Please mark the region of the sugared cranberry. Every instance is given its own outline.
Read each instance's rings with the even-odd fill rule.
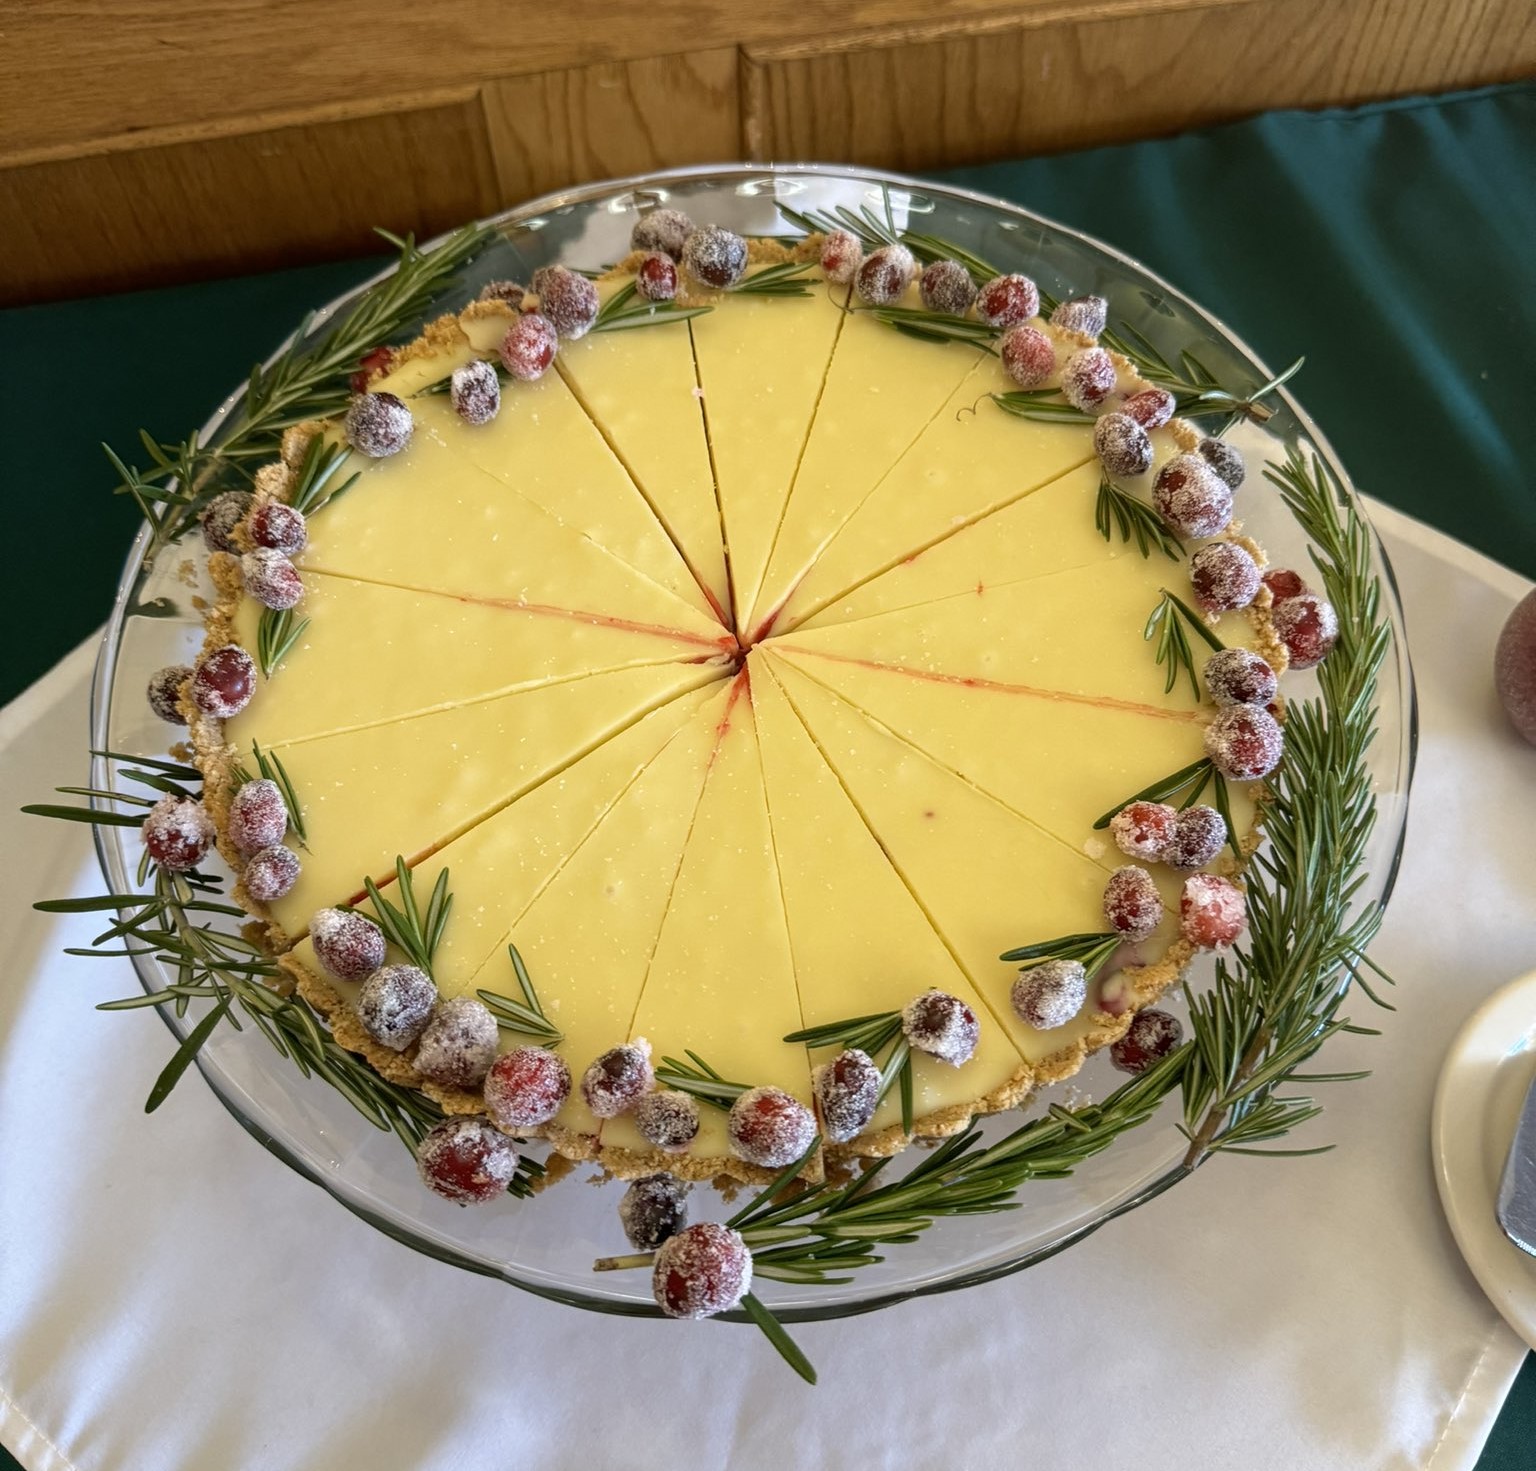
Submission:
[[[1119,867],[1111,876],[1104,891],[1103,910],[1110,927],[1133,942],[1145,939],[1153,933],[1163,916],[1161,897],[1151,876],[1146,869],[1133,865]]]
[[[541,378],[553,362],[558,348],[558,338],[554,327],[538,313],[531,313],[522,316],[509,327],[499,347],[499,356],[509,375],[521,381],[533,381]]]
[[[568,1067],[558,1055],[547,1049],[534,1046],[524,1046],[510,1050],[495,1060],[485,1080],[484,1095],[488,1113],[500,1127],[515,1132],[545,1124],[557,1114],[570,1094],[572,1082]]]
[[[1120,850],[1128,856],[1147,862],[1160,862],[1173,834],[1178,814],[1173,807],[1159,802],[1137,801],[1129,804],[1116,813],[1109,825],[1110,833]]]
[[[740,236],[719,226],[710,225],[695,230],[686,238],[681,257],[684,268],[701,283],[719,289],[729,289],[742,278],[748,263],[748,249],[746,241]]]
[[[283,610],[295,607],[303,598],[304,586],[297,570],[289,559],[280,553],[262,546],[244,554],[241,560],[242,576],[247,594],[268,608]]]
[[[282,502],[268,501],[256,508],[251,514],[248,526],[249,537],[256,546],[269,549],[290,557],[298,555],[307,546],[307,524],[303,513]]]
[[[901,245],[886,245],[872,252],[860,265],[855,275],[855,290],[860,299],[870,305],[879,306],[889,305],[899,300],[907,289],[915,269],[915,262],[911,252]]]
[[[999,352],[1004,369],[1010,378],[1023,389],[1031,389],[1043,386],[1056,368],[1055,348],[1047,335],[1032,326],[1025,325],[1009,329],[999,341]]]
[[[1135,1014],[1126,1033],[1109,1047],[1111,1062],[1118,1070],[1132,1074],[1139,1074],[1171,1053],[1183,1040],[1183,1028],[1179,1020],[1169,1013],[1154,1009],[1146,1009]]]
[[[417,1151],[418,1168],[423,1181],[435,1194],[460,1205],[490,1202],[505,1192],[515,1175],[519,1157],[514,1143],[484,1118],[453,1117],[436,1125],[427,1133]]]
[[[241,876],[247,895],[257,903],[271,903],[291,892],[300,877],[301,865],[296,855],[287,847],[278,845],[264,849],[252,856],[246,864]]]
[[[426,973],[414,965],[396,964],[382,967],[364,982],[357,1000],[357,1013],[360,1024],[372,1039],[395,1052],[402,1051],[419,1038],[429,1022],[439,998],[436,986]]]
[[[1122,412],[1129,415],[1150,432],[1166,424],[1173,417],[1176,407],[1175,395],[1165,389],[1153,387],[1128,396],[1122,406]]]
[[[672,300],[676,297],[678,289],[678,277],[676,265],[669,255],[654,251],[641,260],[636,271],[636,288],[639,295],[645,299],[654,302],[663,302]]]
[[[807,1152],[816,1134],[816,1122],[811,1110],[787,1092],[773,1087],[756,1087],[743,1092],[733,1103],[728,1118],[728,1133],[733,1151],[747,1162],[768,1168],[783,1168]]]
[[[188,723],[178,704],[181,689],[193,672],[190,665],[169,665],[158,670],[151,676],[146,693],[151,711],[162,720],[173,725],[184,726]]]
[[[1108,353],[1103,348],[1093,347],[1076,352],[1067,359],[1062,372],[1061,390],[1068,403],[1085,412],[1092,412],[1101,406],[1115,388],[1117,379],[1114,364]]]
[[[213,822],[199,801],[167,794],[150,809],[142,823],[142,840],[152,859],[163,869],[173,872],[183,872],[195,868],[212,847],[216,834]]]
[[[935,989],[918,996],[906,1005],[901,1014],[903,1032],[911,1046],[952,1066],[961,1066],[973,1055],[979,1039],[979,1023],[972,1009],[956,997]]]
[[[255,690],[255,665],[249,654],[236,644],[221,646],[200,660],[195,668],[191,683],[191,699],[198,709],[209,716],[224,719],[237,715],[249,702]]]
[[[1001,330],[1021,325],[1035,317],[1039,309],[1039,293],[1034,281],[1021,274],[1014,273],[995,277],[984,285],[977,294],[975,305],[977,316],[987,325]]]
[[[1247,705],[1266,707],[1275,699],[1278,690],[1278,680],[1272,667],[1260,656],[1247,649],[1231,648],[1214,653],[1206,662],[1203,672],[1206,685],[1212,699],[1220,706]]]
[[[1530,593],[1516,606],[1503,626],[1496,646],[1494,664],[1495,688],[1504,709],[1516,731],[1527,741],[1536,744],[1536,593]]]
[[[665,1174],[655,1174],[632,1181],[620,1201],[618,1211],[621,1225],[630,1244],[638,1251],[654,1251],[685,1227],[687,1220],[687,1198],[690,1188],[687,1183]]]
[[[366,353],[359,361],[359,368],[349,377],[349,386],[354,395],[366,392],[370,382],[389,371],[393,358],[393,350],[387,346],[378,346]]]
[[[239,787],[231,801],[228,819],[228,836],[242,855],[252,855],[262,849],[281,843],[287,831],[288,813],[281,790],[274,781],[262,778],[246,782]]]
[[[825,1136],[831,1143],[843,1143],[855,1138],[868,1126],[876,1111],[881,1080],[880,1069],[865,1051],[855,1048],[845,1050],[828,1062],[815,1068],[812,1074],[813,1089]]]
[[[656,1090],[643,1095],[633,1110],[633,1121],[639,1133],[656,1148],[668,1153],[682,1152],[696,1138],[700,1127],[700,1114],[698,1102],[688,1094],[672,1090]]]
[[[1121,412],[1111,412],[1100,416],[1094,427],[1094,446],[1106,473],[1112,476],[1123,477],[1139,475],[1146,471],[1152,463],[1153,447],[1146,431],[1133,417]]]
[[[425,1077],[440,1084],[467,1089],[480,1087],[497,1056],[499,1033],[494,1016],[484,1004],[475,998],[459,996],[440,1001],[420,1037],[413,1065]]]
[[[235,528],[249,514],[255,498],[249,493],[241,491],[227,491],[214,498],[202,513],[200,523],[205,544],[210,551],[230,552],[237,550],[232,539]]]
[[[683,212],[673,208],[661,208],[649,211],[636,222],[631,235],[631,247],[636,250],[663,253],[675,260],[681,258],[685,243],[695,228],[691,219]]]
[[[1197,451],[1234,492],[1242,485],[1247,470],[1242,454],[1236,447],[1221,439],[1208,436],[1198,442]]]
[[[367,392],[354,397],[347,411],[343,427],[348,441],[355,449],[372,458],[388,457],[405,450],[412,437],[414,422],[410,409],[398,396],[385,392]]]
[[[323,969],[336,978],[347,981],[361,981],[384,965],[386,942],[382,931],[376,923],[360,913],[327,907],[316,912],[310,922],[309,933],[315,954]]]
[[[1217,809],[1197,804],[1177,813],[1174,829],[1163,857],[1172,868],[1184,871],[1200,868],[1213,861],[1225,846],[1228,836],[1225,820]]]
[[[539,299],[539,312],[554,328],[559,337],[574,340],[584,336],[591,328],[596,319],[600,304],[596,286],[586,277],[562,265],[552,265],[538,269],[533,276],[532,286]]]
[[[526,295],[526,288],[519,283],[509,280],[503,279],[489,282],[481,288],[477,300],[484,302],[502,302],[515,311],[520,309]]]
[[[1272,616],[1275,631],[1287,649],[1291,666],[1300,670],[1313,668],[1324,660],[1336,644],[1339,632],[1337,615],[1331,604],[1309,591],[1280,601],[1273,607]]]
[[[1180,902],[1181,934],[1192,944],[1204,949],[1223,949],[1235,942],[1246,926],[1246,901],[1242,890],[1229,879],[1214,875],[1196,873],[1185,881]]]
[[[483,360],[475,360],[454,370],[450,379],[450,402],[457,415],[468,424],[478,426],[491,422],[498,414],[501,403],[500,379],[492,364]]]
[[[857,236],[845,230],[836,230],[826,236],[823,243],[820,258],[822,270],[830,281],[839,284],[849,284],[853,279],[863,261],[862,245]]]
[[[1086,971],[1082,964],[1074,960],[1052,959],[1020,970],[1010,992],[1010,1002],[1017,1016],[1029,1025],[1041,1030],[1052,1030],[1065,1025],[1078,1015],[1086,1001],[1087,989]]]
[[[1222,708],[1204,732],[1204,743],[1207,754],[1219,772],[1228,778],[1241,781],[1259,780],[1274,770],[1283,754],[1283,733],[1277,721],[1266,710],[1252,705],[1242,704]]]
[[[1175,456],[1160,469],[1154,482],[1154,504],[1163,519],[1180,538],[1191,539],[1215,536],[1229,523],[1232,511],[1232,491],[1198,455],[1186,453]]]
[[[1197,550],[1190,560],[1189,575],[1196,604],[1207,613],[1220,613],[1246,607],[1254,600],[1261,585],[1261,574],[1257,563],[1245,547],[1233,542],[1214,542]]]
[[[1108,304],[1105,298],[1093,295],[1085,295],[1064,300],[1055,307],[1050,318],[1052,325],[1065,330],[1096,338],[1103,332],[1107,321]]]
[[[592,1113],[600,1119],[615,1117],[633,1107],[652,1087],[654,1082],[649,1044],[643,1040],[613,1048],[600,1055],[585,1071],[581,1083],[583,1097]]]
[[[1263,584],[1270,590],[1272,601],[1277,602],[1300,595],[1308,590],[1301,576],[1293,570],[1280,568],[1265,571],[1262,578]]]
[[[701,1319],[736,1307],[750,1290],[752,1281],[752,1257],[742,1237],[735,1231],[713,1222],[691,1225],[669,1238],[658,1250],[653,1271],[653,1296],[666,1316],[682,1319]]]
[[[919,282],[920,299],[927,310],[953,315],[964,316],[977,297],[977,287],[968,270],[956,260],[940,259],[932,262],[923,270]]]

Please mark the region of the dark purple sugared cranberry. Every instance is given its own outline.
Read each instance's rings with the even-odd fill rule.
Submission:
[[[439,1001],[419,1039],[414,1065],[424,1077],[443,1085],[467,1089],[478,1088],[483,1082],[497,1056],[499,1032],[494,1016],[477,998],[460,996]]]
[[[295,887],[301,872],[300,861],[292,851],[284,846],[274,846],[262,850],[251,857],[242,871],[242,879],[247,895],[257,903],[271,903],[287,895]]]
[[[1246,548],[1235,542],[1214,542],[1199,549],[1190,559],[1189,574],[1195,602],[1206,613],[1220,613],[1246,607],[1254,600],[1261,585],[1261,574],[1257,563]]]
[[[499,356],[509,374],[520,381],[534,381],[542,377],[554,361],[558,348],[558,338],[554,327],[538,313],[529,313],[510,325],[499,347]]]
[[[1063,395],[1071,405],[1085,412],[1093,412],[1102,406],[1116,386],[1117,378],[1115,367],[1109,354],[1103,348],[1093,347],[1073,353],[1067,360],[1062,370],[1061,387]]]
[[[1216,536],[1229,523],[1232,511],[1232,491],[1199,455],[1185,453],[1176,456],[1163,465],[1156,476],[1153,495],[1156,509],[1175,534],[1186,540]]]
[[[151,857],[162,868],[171,872],[182,872],[195,868],[212,847],[216,835],[213,821],[199,801],[167,794],[150,809],[142,823],[142,840]]]
[[[631,238],[631,249],[649,252],[661,252],[676,261],[681,258],[685,243],[695,228],[691,219],[683,212],[673,208],[659,208],[642,215],[633,228]]]
[[[187,720],[178,705],[181,689],[193,672],[191,665],[170,665],[157,670],[151,677],[146,690],[147,699],[152,713],[165,722],[179,726],[186,726]]]
[[[1056,368],[1055,347],[1048,336],[1036,328],[1025,325],[1009,329],[999,341],[999,353],[1005,372],[1022,389],[1034,389],[1044,385]]]
[[[548,1049],[535,1046],[522,1046],[502,1054],[492,1065],[484,1083],[484,1096],[488,1113],[500,1127],[515,1132],[542,1125],[554,1117],[569,1097],[572,1081],[568,1067],[558,1055]]]
[[[1029,1025],[1041,1030],[1053,1030],[1067,1024],[1078,1015],[1086,1001],[1087,981],[1085,967],[1075,960],[1051,959],[1020,970],[1011,988],[1010,1001],[1015,1014]]]
[[[1266,710],[1252,705],[1242,704],[1222,708],[1204,732],[1205,750],[1218,771],[1227,778],[1242,781],[1258,781],[1276,768],[1283,753],[1283,733],[1277,721]]]
[[[1173,832],[1163,856],[1169,866],[1182,871],[1189,871],[1203,867],[1214,860],[1226,845],[1228,834],[1225,820],[1217,809],[1196,804],[1178,813]]]
[[[343,426],[348,442],[358,451],[372,458],[384,458],[399,453],[407,447],[413,434],[414,421],[409,407],[395,394],[384,392],[366,392],[354,398],[346,413]]]
[[[259,547],[244,554],[241,559],[242,578],[247,594],[267,608],[286,610],[295,607],[303,599],[304,587],[298,571],[286,556],[270,549]]]
[[[931,262],[923,271],[919,280],[920,299],[927,310],[962,316],[968,312],[977,295],[977,287],[968,270],[956,260],[941,259]]]
[[[678,289],[678,275],[676,265],[670,256],[659,252],[654,252],[641,259],[636,271],[636,288],[639,295],[648,301],[657,302],[671,301],[676,297]]]
[[[381,967],[363,983],[357,1001],[359,1023],[373,1040],[396,1052],[403,1051],[420,1037],[430,1019],[439,999],[436,985],[423,970],[411,964],[394,964]]]
[[[237,550],[232,538],[235,528],[249,513],[255,499],[250,493],[241,491],[227,491],[214,498],[201,514],[200,523],[205,544],[210,551],[232,552]]]
[[[435,1194],[460,1205],[490,1202],[505,1192],[515,1175],[519,1157],[514,1143],[484,1118],[451,1117],[431,1128],[418,1148],[417,1163],[422,1180]]]
[[[393,360],[393,350],[385,344],[372,349],[360,358],[357,370],[349,377],[349,386],[354,395],[366,392],[370,382],[389,371]]]
[[[519,310],[527,293],[526,289],[522,284],[509,280],[503,279],[489,282],[481,288],[477,299],[482,302],[502,302],[515,311]]]
[[[256,673],[254,662],[245,650],[236,645],[224,645],[202,658],[195,667],[190,688],[192,701],[200,711],[209,716],[222,719],[230,718],[245,708],[254,693]]]
[[[593,1061],[586,1070],[581,1081],[582,1095],[592,1113],[600,1119],[615,1117],[633,1107],[652,1088],[654,1081],[649,1046],[644,1040],[610,1049]]]
[[[1147,801],[1136,801],[1127,805],[1114,815],[1109,824],[1110,833],[1120,850],[1128,856],[1147,862],[1160,862],[1173,834],[1178,814],[1174,808],[1164,803]]]
[[[995,277],[982,286],[976,296],[975,308],[978,318],[990,327],[1005,329],[1025,324],[1035,317],[1039,309],[1039,292],[1034,282],[1023,274],[1014,273]]]
[[[1272,616],[1275,631],[1287,649],[1291,667],[1301,670],[1313,668],[1324,660],[1336,644],[1339,632],[1337,615],[1331,604],[1313,593],[1304,592],[1273,605]]]
[[[1118,1070],[1132,1074],[1139,1074],[1171,1053],[1183,1040],[1183,1026],[1173,1014],[1153,1009],[1144,1009],[1134,1016],[1126,1033],[1109,1047],[1111,1062]]]
[[[900,245],[886,245],[872,252],[859,266],[854,279],[855,292],[862,301],[873,306],[890,305],[900,300],[910,283],[916,262],[910,251]]]
[[[1297,596],[1309,590],[1300,575],[1292,569],[1278,568],[1265,571],[1262,578],[1263,584],[1269,589],[1274,602]]]
[[[700,1112],[698,1102],[688,1094],[672,1090],[655,1090],[642,1096],[633,1109],[633,1121],[638,1132],[653,1146],[667,1153],[681,1152],[694,1140],[700,1129]]]
[[[901,1013],[903,1032],[911,1046],[952,1066],[960,1066],[972,1057],[979,1039],[979,1024],[972,1009],[958,998],[937,990],[931,990],[910,1001]]]
[[[274,781],[262,778],[243,783],[236,791],[231,801],[228,819],[228,836],[242,855],[249,856],[265,848],[281,843],[288,828],[288,813],[281,790]]]
[[[1236,447],[1221,439],[1208,436],[1198,442],[1197,451],[1211,466],[1229,488],[1235,491],[1242,485],[1246,474],[1246,466],[1242,454]]]
[[[734,1230],[710,1221],[687,1227],[669,1238],[658,1250],[653,1270],[653,1296],[667,1317],[696,1320],[735,1308],[752,1287],[752,1257],[742,1237]]]
[[[750,1163],[769,1168],[782,1168],[803,1155],[816,1135],[816,1122],[811,1110],[787,1092],[773,1087],[758,1087],[745,1091],[733,1102],[728,1119],[728,1132],[734,1153]]]
[[[1132,417],[1149,432],[1166,424],[1173,417],[1176,407],[1176,400],[1173,394],[1165,389],[1153,387],[1135,393],[1126,398],[1121,410]]]
[[[1151,935],[1162,919],[1163,911],[1161,897],[1151,876],[1145,869],[1134,865],[1126,865],[1115,870],[1106,884],[1103,899],[1103,912],[1111,928],[1131,941],[1140,941]]]
[[[719,226],[711,225],[698,228],[688,235],[682,250],[681,262],[690,275],[705,285],[718,289],[728,289],[738,283],[744,274],[748,263],[748,246],[741,236]]]
[[[375,922],[360,913],[327,907],[316,912],[310,921],[309,934],[316,957],[323,969],[336,978],[346,981],[361,981],[383,966],[386,950],[384,934]]]
[[[460,419],[473,426],[481,426],[495,420],[501,405],[500,377],[490,362],[482,360],[475,360],[454,370],[450,379],[450,403]]]
[[[1136,476],[1145,472],[1152,465],[1153,449],[1146,430],[1130,415],[1120,412],[1110,412],[1101,416],[1094,425],[1094,446],[1106,473],[1118,477]]]
[[[539,312],[553,327],[560,338],[574,340],[586,335],[596,320],[600,304],[596,285],[586,277],[562,265],[551,265],[538,269],[533,276],[532,286],[539,299]]]
[[[849,1048],[813,1070],[812,1085],[824,1135],[830,1143],[843,1143],[855,1138],[867,1128],[877,1109],[882,1072],[870,1056],[861,1049]]]
[[[1278,680],[1273,669],[1261,656],[1247,649],[1229,647],[1214,654],[1205,663],[1203,674],[1207,689],[1215,703],[1222,706],[1251,705],[1266,707],[1274,700],[1278,691]]]
[[[257,547],[266,548],[289,557],[298,555],[307,546],[307,524],[303,513],[282,502],[268,501],[256,508],[250,515],[248,529],[251,540]]]
[[[847,284],[852,282],[863,260],[862,245],[858,237],[845,230],[835,230],[825,236],[820,255],[820,265],[828,280],[838,284]]]
[[[1246,926],[1246,901],[1242,890],[1229,879],[1214,875],[1196,873],[1185,881],[1180,901],[1181,933],[1190,943],[1204,949],[1223,949],[1235,942]]]
[[[1055,327],[1096,338],[1103,332],[1107,321],[1108,304],[1105,298],[1093,295],[1086,295],[1067,299],[1061,302],[1052,311],[1050,321]]]
[[[634,1180],[620,1200],[618,1211],[621,1225],[630,1244],[636,1251],[654,1251],[684,1228],[687,1222],[687,1199],[691,1186],[687,1183],[667,1174],[655,1174]]]

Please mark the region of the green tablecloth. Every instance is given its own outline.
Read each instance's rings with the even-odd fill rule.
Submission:
[[[1536,497],[1529,468],[1536,410],[1536,86],[1525,85],[1347,111],[1281,114],[1169,140],[955,171],[952,180],[1007,198],[1117,244],[1219,315],[1273,367],[1307,354],[1297,389],[1363,489],[1536,576]],[[27,610],[0,657],[0,702],[17,693],[105,618],[137,512],[106,494],[114,479],[98,447],[101,440],[132,452],[140,425],[169,438],[195,427],[301,314],[371,272],[376,263],[355,261],[206,284],[0,312],[0,361],[7,365],[0,415],[6,454],[5,578],[13,608]],[[1536,1358],[1529,1359],[1485,1452],[1480,1471],[1514,1471],[1536,1463]]]

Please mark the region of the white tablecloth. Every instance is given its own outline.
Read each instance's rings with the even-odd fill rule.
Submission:
[[[999,1284],[795,1332],[822,1373],[817,1390],[797,1381],[749,1326],[624,1321],[561,1308],[416,1255],[367,1227],[257,1147],[191,1074],[152,1119],[140,1104],[169,1050],[164,1026],[150,1013],[101,1014],[91,1006],[132,986],[125,968],[59,953],[90,938],[93,921],[31,914],[30,898],[97,890],[85,829],[17,816],[16,807],[82,775],[90,649],[79,651],[0,715],[0,1374],[0,1438],[28,1468],[569,1467],[861,1467],[1243,1468],[1471,1467],[1524,1352],[1463,1268],[1436,1201],[1428,1148],[1429,1099],[1443,1052],[1458,1025],[1496,986],[1536,964],[1536,896],[1530,884],[1536,753],[1507,730],[1490,687],[1492,643],[1524,580],[1386,510],[1379,517],[1403,585],[1422,702],[1423,738],[1406,865],[1376,955],[1401,981],[1383,1039],[1338,1038],[1325,1055],[1333,1068],[1374,1067],[1369,1081],[1327,1090],[1332,1105],[1303,1142],[1336,1141],[1334,1153],[1290,1161],[1229,1158],[1062,1256]]]

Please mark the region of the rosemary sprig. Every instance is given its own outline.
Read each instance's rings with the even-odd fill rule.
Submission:
[[[477,994],[494,1015],[499,1026],[511,1031],[536,1037],[548,1045],[559,1044],[564,1034],[549,1021],[540,1003],[525,964],[515,944],[509,943],[507,948],[516,979],[523,998],[521,1002],[485,989],[478,990]]]
[[[993,344],[998,335],[997,331],[979,320],[964,316],[928,311],[924,309],[889,306],[856,309],[870,315],[876,320],[908,335],[929,341],[946,342],[956,341],[968,344],[989,352],[995,352]]]
[[[449,873],[446,868],[440,872],[425,910],[421,909],[416,898],[412,873],[402,856],[397,856],[395,872],[400,904],[391,903],[370,877],[364,879],[364,888],[373,906],[376,918],[387,939],[403,952],[411,963],[431,976],[433,955],[441,939],[452,904],[452,896],[448,886]]]
[[[1155,510],[1106,478],[1101,479],[1095,510],[1095,525],[1106,541],[1112,541],[1114,532],[1118,531],[1122,542],[1129,543],[1134,537],[1140,554],[1145,558],[1149,557],[1154,547],[1170,560],[1177,561],[1183,556],[1183,547]]]
[[[727,1112],[738,1097],[749,1090],[752,1085],[727,1080],[693,1051],[688,1050],[685,1055],[690,1061],[686,1062],[670,1057],[663,1057],[661,1066],[655,1069],[656,1081],[664,1087],[688,1093],[713,1106]]]
[[[804,278],[811,268],[810,263],[796,262],[784,262],[766,267],[748,276],[732,289],[732,294],[739,296],[788,297],[810,296],[812,283]]]
[[[298,616],[292,608],[282,610],[267,608],[262,613],[258,623],[256,661],[264,677],[270,678],[307,629],[310,619]]]
[[[953,260],[964,266],[979,286],[1003,273],[989,262],[942,238],[921,232],[905,231],[901,235],[901,242],[908,247],[922,264],[927,265],[941,259]]]
[[[1022,390],[989,394],[988,398],[1007,413],[1030,421],[1087,425],[1094,422],[1094,417],[1076,408],[1061,398],[1059,389]]]
[[[639,296],[636,284],[630,280],[602,304],[591,330],[597,332],[628,330],[683,321],[708,313],[714,308],[707,306],[684,307],[674,302],[652,302]]]
[[[866,1015],[796,1031],[784,1037],[786,1043],[802,1042],[810,1050],[832,1047],[861,1049],[878,1063],[885,1052],[876,1103],[883,1101],[893,1087],[899,1085],[903,1132],[910,1135],[913,1127],[913,1084],[911,1048],[903,1032],[901,1013],[893,1011]]]
[[[1139,801],[1166,802],[1180,796],[1180,808],[1193,805],[1211,782],[1215,782],[1219,795],[1218,810],[1224,810],[1226,805],[1225,780],[1208,757],[1204,757],[1120,800],[1094,822],[1093,829],[1097,831],[1107,828],[1114,816],[1126,806]],[[1229,817],[1228,824],[1230,834],[1231,826]]]
[[[1173,691],[1181,674],[1187,675],[1194,699],[1200,700],[1200,687],[1187,630],[1192,631],[1214,651],[1220,652],[1224,647],[1201,617],[1172,592],[1163,588],[1159,601],[1148,618],[1143,631],[1144,640],[1157,639],[1155,658],[1159,666],[1167,666],[1165,693]]]
[[[1089,980],[1093,979],[1123,942],[1124,937],[1115,932],[1090,932],[1070,935],[1053,940],[1018,947],[1005,952],[999,957],[1004,963],[1035,964],[1054,959],[1077,961],[1082,964]]]
[[[302,811],[291,778],[281,760],[274,752],[264,752],[258,743],[253,742],[252,751],[257,770],[262,778],[271,781],[277,786],[287,812],[289,827],[301,845],[307,847]],[[237,785],[242,785],[253,779],[252,773],[242,764],[237,764],[233,770]]]
[[[804,233],[830,234],[836,231],[845,230],[855,235],[867,251],[898,243],[898,236],[891,209],[888,190],[883,190],[885,210],[883,218],[867,204],[855,211],[841,204],[830,211],[798,211],[780,202],[777,206],[781,215]]]

